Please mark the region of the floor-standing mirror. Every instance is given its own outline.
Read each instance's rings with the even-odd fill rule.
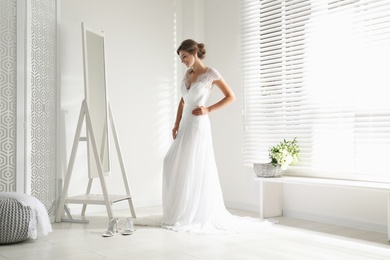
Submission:
[[[87,27],[83,24],[82,30],[83,36],[84,77],[85,95],[85,99],[88,105],[90,117],[101,162],[103,167],[104,175],[109,175],[110,171],[108,124],[108,104],[107,100],[105,63],[104,46],[104,34],[101,32],[96,32]],[[88,144],[88,165],[90,178],[98,177],[98,171],[93,152],[91,141]],[[87,138],[91,133],[87,130]]]
[[[86,222],[82,220],[74,220],[71,215],[66,205],[70,203],[83,205],[81,215],[85,215],[86,208],[88,204],[106,205],[109,220],[114,217],[111,206],[114,203],[127,200],[129,205],[132,217],[136,217],[129,186],[126,172],[111,110],[108,102],[106,85],[104,37],[103,32],[96,31],[88,27],[82,22],[84,74],[85,92],[85,98],[82,103],[74,141],[67,171],[56,217],[56,222],[64,221],[75,222]],[[66,197],[69,187],[78,146],[80,141],[87,141],[88,153],[88,176],[89,180],[85,194],[71,197]],[[119,163],[126,195],[113,195],[109,193],[104,176],[110,175],[110,147],[109,138],[111,135],[113,138]],[[91,194],[91,188],[94,179],[99,179],[101,186],[102,194]],[[85,119],[86,126],[86,137],[81,137],[81,131]],[[68,216],[67,220],[63,218],[65,212]]]

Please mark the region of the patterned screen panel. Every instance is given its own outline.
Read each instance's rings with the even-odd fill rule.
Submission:
[[[16,65],[17,60],[16,51],[17,46],[16,15],[16,0],[0,0],[0,64],[1,68],[0,73],[0,192],[7,192],[16,191],[16,104],[16,80],[17,76]]]
[[[56,0],[31,0],[31,7],[31,100],[30,102],[31,110],[31,191],[32,195],[40,200],[45,206],[48,211],[50,216],[54,219],[55,210],[56,188],[56,72]]]

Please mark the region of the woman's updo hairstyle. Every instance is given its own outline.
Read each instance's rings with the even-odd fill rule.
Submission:
[[[195,41],[191,39],[186,39],[188,40],[183,41],[179,47],[178,46],[177,52],[178,56],[180,51],[185,51],[192,54],[197,53],[197,55],[200,59],[204,59],[205,57],[206,52],[205,47],[203,43],[198,43]]]

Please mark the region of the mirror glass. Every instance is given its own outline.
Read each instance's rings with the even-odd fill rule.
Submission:
[[[85,87],[85,98],[88,106],[92,127],[93,134],[95,138],[100,158],[103,168],[103,175],[110,175],[110,169],[108,123],[108,110],[106,86],[105,67],[104,42],[104,36],[102,32],[96,32],[86,27],[83,22],[82,26],[83,36],[84,75]],[[87,131],[88,149],[88,160],[89,174],[90,178],[98,177],[98,170],[94,155],[91,139],[91,131]]]

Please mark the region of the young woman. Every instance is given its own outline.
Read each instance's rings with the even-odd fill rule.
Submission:
[[[164,159],[163,176],[163,227],[171,230],[202,234],[235,233],[256,231],[263,227],[263,222],[250,218],[244,218],[231,215],[225,208],[219,181],[218,173],[215,161],[210,124],[208,114],[235,101],[234,93],[216,69],[208,67],[203,63],[206,51],[204,45],[190,39],[182,42],[177,51],[182,63],[188,68],[185,74],[181,87],[182,98],[179,103],[176,119],[172,132],[174,140]],[[224,97],[218,102],[209,106],[205,104],[214,85],[223,93]]]

